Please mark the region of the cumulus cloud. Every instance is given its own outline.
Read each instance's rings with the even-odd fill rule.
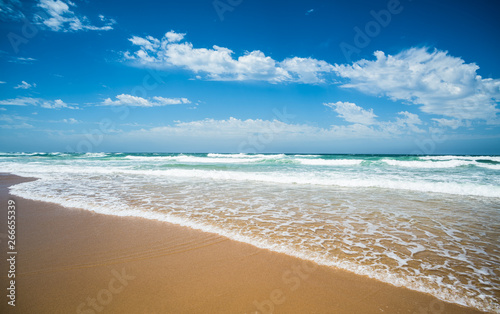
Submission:
[[[17,106],[38,106],[42,108],[49,109],[63,109],[61,108],[70,109],[78,109],[78,106],[69,105],[64,102],[60,99],[54,100],[46,100],[38,98],[24,97],[17,98],[4,100],[0,100],[0,105]]]
[[[64,102],[60,99],[56,99],[58,100],[50,101],[41,101],[40,103],[40,107],[48,109],[59,109],[63,108],[72,109],[76,109],[78,108],[69,105]]]
[[[353,124],[346,126],[332,126],[333,129],[348,131],[352,135],[356,133],[364,133],[379,136],[388,136],[400,134],[417,133],[426,132],[417,126],[423,124],[418,115],[407,111],[398,112],[398,117],[393,121],[377,121],[373,109],[366,110],[354,103],[337,101],[336,103],[325,103],[324,106],[331,108],[334,112],[338,113],[338,117]]]
[[[420,105],[421,110],[426,113],[446,116],[457,119],[482,119],[488,121],[498,113],[496,105],[500,98],[500,79],[484,79],[476,73],[479,68],[475,63],[466,63],[463,59],[451,56],[445,51],[435,50],[430,52],[425,48],[411,48],[393,56],[380,51],[374,53],[376,60],[370,61],[364,59],[356,62],[351,65],[335,65],[335,72],[340,76],[350,80],[343,87],[356,89],[368,94],[387,97],[393,100],[401,100],[411,104]]]
[[[340,115],[337,115],[348,122],[355,123],[363,124],[364,125],[369,125],[377,123],[375,119],[377,116],[373,113],[373,109],[365,110],[353,103],[347,102],[343,102],[339,101],[335,103],[325,103],[324,105],[331,108]]]
[[[289,82],[296,82],[308,84],[326,83],[337,84],[334,75],[345,79],[341,86],[356,89],[367,94],[387,97],[393,100],[418,105],[423,112],[461,120],[483,119],[490,123],[499,120],[495,117],[499,111],[497,105],[500,98],[500,79],[483,78],[477,74],[478,66],[473,63],[466,63],[463,59],[451,56],[445,51],[436,50],[430,51],[426,48],[411,48],[394,55],[387,55],[381,51],[374,52],[375,60],[361,60],[350,64],[332,65],[325,61],[311,58],[292,57],[278,62],[257,49],[236,57],[231,49],[215,45],[211,48],[195,48],[193,44],[185,41],[185,34],[170,31],[160,39],[149,36],[143,37],[133,36],[129,41],[138,48],[133,52],[128,51],[124,53],[125,58],[137,65],[158,68],[181,68],[194,72],[196,79],[227,80],[237,81],[254,80],[267,81],[272,83]]]
[[[292,80],[304,83],[312,83],[325,82],[325,78],[327,73],[333,72],[334,67],[328,63],[322,60],[318,60],[311,58],[305,58],[296,57],[292,58],[288,58],[282,61],[280,65],[283,69],[287,71],[292,78]],[[322,75],[318,74],[322,73]]]
[[[297,82],[307,84],[316,84],[321,83],[338,84],[338,78],[342,78],[341,87],[356,89],[364,93],[419,106],[423,112],[461,121],[479,119],[489,124],[500,123],[497,105],[500,98],[500,79],[484,78],[477,74],[478,66],[473,63],[467,63],[461,58],[450,56],[448,52],[435,49],[431,51],[427,48],[411,48],[394,55],[387,55],[381,51],[374,52],[375,60],[360,60],[351,64],[332,65],[325,61],[312,58],[291,57],[278,61],[258,50],[250,51],[236,57],[231,49],[215,45],[211,48],[195,48],[192,43],[185,41],[186,34],[169,31],[160,40],[151,36],[142,37],[134,36],[128,39],[137,49],[124,52],[125,59],[136,65],[160,69],[181,68],[192,72],[197,79],[241,81],[254,80],[275,83]]]
[[[185,33],[177,33],[173,31],[170,31],[165,34],[166,39],[171,43],[179,42],[184,39]]]
[[[324,61],[308,58],[289,58],[279,62],[257,50],[247,52],[237,58],[233,57],[234,52],[227,48],[214,45],[211,49],[203,48],[195,48],[191,42],[183,42],[185,34],[169,31],[160,39],[149,36],[143,37],[133,36],[128,40],[139,49],[134,52],[128,51],[124,53],[125,58],[143,66],[164,68],[175,67],[182,68],[194,72],[198,76],[213,80],[228,80],[233,81],[256,80],[274,82],[288,82],[317,83],[324,82],[324,75],[333,72],[333,66]]]
[[[58,31],[67,32],[87,30],[101,30],[105,31],[113,29],[112,25],[116,23],[113,19],[106,19],[103,15],[99,15],[99,19],[105,24],[102,26],[96,26],[92,25],[86,16],[79,16],[74,12],[75,4],[68,0],[39,0],[38,6],[44,10],[44,14],[37,15],[35,20],[43,24],[49,29],[53,31]]]
[[[29,89],[33,87],[36,87],[36,83],[30,84],[24,81],[21,82],[21,83],[14,87],[14,89]]]
[[[158,97],[158,96],[146,99],[141,97],[124,94],[116,95],[116,100],[112,100],[110,97],[106,99],[100,104],[106,106],[123,106],[146,107],[154,107],[172,105],[183,104],[187,104],[192,103],[186,98],[170,98]]]
[[[398,127],[401,129],[406,129],[411,132],[420,133],[426,132],[417,126],[423,124],[423,123],[417,114],[411,113],[407,111],[401,111],[403,112],[398,112],[398,115],[402,117],[397,117],[395,122],[383,123],[383,127],[389,126],[393,125]]]

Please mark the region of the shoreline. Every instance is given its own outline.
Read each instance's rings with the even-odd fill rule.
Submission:
[[[255,313],[260,309],[259,313],[400,313],[482,313],[476,310],[441,301],[430,295],[395,286],[331,267],[322,266],[280,253],[262,249],[218,235],[168,223],[136,217],[123,217],[100,214],[80,209],[66,208],[53,203],[29,200],[10,195],[7,187],[30,179],[2,173],[0,177],[0,194],[2,213],[0,220],[0,233],[7,233],[6,211],[8,198],[16,201],[17,211],[16,221],[18,246],[16,308],[8,307],[6,297],[0,308],[12,312],[24,312],[51,313],[55,312],[76,313],[108,312],[139,313],[171,312],[176,313]],[[6,272],[8,266],[3,258],[1,264],[3,283],[7,285]]]

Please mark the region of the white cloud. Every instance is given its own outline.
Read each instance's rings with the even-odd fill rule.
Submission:
[[[156,39],[150,36],[147,37],[148,39],[136,36],[134,36],[128,40],[132,42],[132,44],[140,46],[147,50],[152,51],[159,48],[160,42]]]
[[[312,83],[325,82],[323,75],[327,73],[333,72],[334,67],[328,63],[324,61],[311,58],[303,58],[295,57],[293,58],[288,58],[282,61],[280,65],[283,69],[287,71],[294,81],[305,83]]]
[[[134,143],[142,149],[153,148],[158,149],[196,152],[205,151],[233,151],[250,153],[257,152],[295,151],[299,148],[306,151],[326,150],[340,152],[356,152],[383,151],[385,147],[406,147],[409,153],[415,144],[414,140],[430,138],[433,134],[428,130],[421,134],[415,134],[400,120],[407,120],[406,114],[399,114],[397,119],[372,125],[353,124],[345,125],[334,125],[323,127],[293,122],[286,118],[284,121],[255,119],[241,119],[233,117],[225,119],[206,119],[190,121],[176,121],[160,127],[142,126],[137,129],[111,135],[115,150],[122,150]]]
[[[0,105],[24,106],[31,105],[36,106],[39,102],[40,100],[35,98],[25,97],[19,97],[19,98],[3,100],[0,100]]]
[[[425,131],[421,129],[416,126],[419,125],[423,124],[417,114],[412,113],[405,111],[402,112],[397,113],[404,118],[397,117],[395,122],[392,123],[393,125],[400,127],[400,129],[405,129],[405,128],[409,131],[417,133],[422,133]],[[391,124],[391,123],[390,121],[389,124]],[[387,123],[384,124],[387,125]]]
[[[342,87],[357,89],[365,93],[388,97],[393,100],[402,100],[412,104],[421,105],[421,110],[426,113],[446,116],[458,119],[476,119],[491,120],[500,111],[496,108],[496,104],[500,99],[500,79],[484,79],[475,72],[480,68],[474,63],[467,64],[460,58],[449,56],[447,52],[436,50],[430,52],[424,48],[412,48],[395,55],[386,55],[379,50],[374,53],[376,61],[361,60],[349,65],[335,65],[335,71],[340,76],[351,80]]]
[[[79,109],[78,107],[67,104],[60,99],[54,100],[46,100],[38,98],[24,97],[17,98],[4,100],[0,100],[0,105],[19,106],[38,106],[42,108],[51,109],[59,109],[63,108],[70,109]]]
[[[13,57],[9,62],[24,64],[30,64],[37,60],[37,59],[29,57]]]
[[[0,128],[5,129],[26,129],[33,128],[34,126],[29,124],[25,122],[18,124],[14,124],[0,125]]]
[[[69,118],[67,119],[63,119],[62,122],[70,124],[75,124],[81,122],[73,118]]]
[[[229,80],[233,81],[256,80],[275,82],[286,82],[319,83],[324,81],[324,75],[333,72],[333,66],[323,61],[310,58],[289,58],[279,62],[257,50],[247,52],[237,58],[233,58],[233,50],[215,45],[211,49],[203,48],[194,48],[191,42],[181,42],[186,35],[170,31],[159,40],[151,36],[143,37],[134,36],[128,40],[139,49],[134,52],[126,51],[124,55],[126,59],[133,60],[136,64],[149,67],[179,67],[194,72],[197,78],[203,75],[208,79],[215,80]]]
[[[278,61],[257,50],[247,52],[236,58],[232,50],[215,45],[211,48],[194,48],[192,43],[183,41],[186,35],[169,31],[161,40],[151,36],[141,37],[135,36],[129,39],[138,50],[124,53],[125,58],[137,65],[155,68],[182,68],[194,73],[196,79],[226,80],[237,81],[254,80],[267,81],[272,83],[287,82],[296,82],[308,84],[327,83],[335,83],[334,74],[350,80],[341,86],[357,89],[364,93],[380,96],[385,96],[395,101],[401,101],[418,105],[423,112],[459,119],[482,119],[491,124],[498,119],[495,117],[499,111],[496,106],[500,96],[500,79],[483,79],[477,73],[478,66],[473,63],[468,64],[460,58],[449,56],[447,52],[436,50],[430,52],[424,48],[412,48],[395,55],[386,55],[380,51],[375,52],[376,61],[360,60],[351,65],[332,65],[325,61],[311,58],[293,57]]]
[[[16,116],[7,115],[3,114],[4,115],[0,115],[0,121],[5,122],[14,122],[14,118],[15,119],[18,117]]]
[[[178,42],[184,39],[185,33],[177,33],[174,31],[170,31],[165,34],[166,39],[167,37],[168,42],[173,43]]]
[[[36,59],[35,58],[25,57],[17,57],[16,59],[17,63],[30,63],[34,61],[36,61]]]
[[[348,125],[333,125],[325,128],[303,124],[297,124],[276,120],[249,119],[243,120],[232,117],[220,120],[207,118],[207,119],[186,122],[176,121],[171,125],[131,131],[128,135],[138,139],[148,139],[148,141],[161,141],[167,138],[188,143],[192,141],[200,142],[213,141],[232,143],[236,146],[243,143],[272,141],[278,143],[285,142],[289,143],[300,142],[322,141],[328,143],[332,140],[361,139],[394,139],[403,138],[409,134],[421,133],[426,132],[417,127],[423,124],[418,115],[408,112],[399,112],[397,117],[392,121],[377,122],[372,109],[366,110],[352,103],[338,102],[334,104],[325,104],[347,121],[353,123]]]
[[[36,16],[36,21],[40,22],[53,31],[58,31],[67,32],[85,30],[103,30],[105,31],[113,29],[112,25],[116,23],[114,20],[105,18],[103,15],[99,15],[99,19],[106,24],[100,27],[92,25],[86,16],[77,16],[73,9],[77,7],[74,3],[68,0],[39,0],[38,8],[39,7],[45,10],[45,14]]]
[[[0,81],[0,84],[5,84],[7,82],[3,81]]]
[[[27,118],[18,116],[16,115],[8,115],[2,114],[4,115],[0,115],[0,122],[6,123],[8,124],[0,124],[0,128],[5,129],[22,129],[33,128],[33,126],[27,123],[26,122]]]
[[[354,103],[337,101],[336,103],[325,103],[324,105],[330,108],[338,114],[338,116],[348,122],[354,123],[352,125],[344,126],[332,126],[332,128],[341,129],[352,134],[362,131],[366,133],[369,129],[374,136],[387,136],[409,133],[421,133],[426,132],[417,126],[423,124],[417,114],[411,113],[406,111],[402,112],[398,112],[399,117],[396,117],[396,121],[376,121],[376,116],[373,111],[373,109],[366,110]]]
[[[36,87],[36,83],[30,84],[24,81],[23,80],[20,84],[14,87],[16,89],[30,89],[32,87]]]
[[[311,58],[292,57],[278,61],[258,50],[247,52],[237,58],[231,49],[214,45],[212,48],[194,48],[192,43],[184,41],[185,34],[180,34],[170,30],[161,40],[151,36],[141,37],[135,36],[129,39],[137,50],[124,52],[124,57],[136,65],[154,68],[180,68],[193,72],[195,79],[243,81],[250,80],[267,81],[272,83],[295,82],[310,84],[324,83],[337,84],[334,74],[347,80],[340,85],[345,88],[354,88],[364,93],[379,96],[384,96],[396,101],[418,105],[423,112],[460,120],[484,120],[488,124],[499,123],[497,103],[500,99],[500,79],[483,78],[477,74],[478,66],[473,63],[466,63],[460,58],[451,56],[445,51],[435,50],[431,52],[425,48],[412,48],[395,55],[387,55],[380,51],[375,52],[375,60],[361,60],[352,64],[332,65],[325,61]]]
[[[48,109],[58,109],[62,108],[73,109],[78,109],[78,108],[71,106],[70,106],[64,102],[60,99],[58,99],[54,101],[43,101],[40,103],[40,107]]]
[[[250,138],[260,138],[264,141],[271,140],[278,142],[283,141],[291,143],[295,141],[303,141],[310,142],[311,140],[326,141],[337,139],[341,140],[350,139],[377,138],[381,139],[388,138],[400,138],[405,135],[414,132],[424,132],[414,126],[421,123],[417,115],[406,112],[399,113],[403,118],[398,118],[394,121],[382,122],[372,125],[356,123],[348,125],[333,125],[328,128],[324,128],[302,124],[287,123],[277,120],[248,119],[243,120],[232,117],[224,120],[208,119],[186,122],[177,121],[172,125],[132,131],[130,135],[139,138],[147,138],[151,140],[169,138],[198,140],[203,139],[211,140],[215,139],[219,141],[232,140],[246,141]]]
[[[147,99],[141,97],[124,94],[116,96],[117,100],[111,100],[111,98],[106,99],[100,104],[106,106],[123,106],[146,107],[153,107],[171,105],[183,104],[187,104],[192,103],[186,98],[170,98],[158,97],[158,96]]]
[[[269,121],[271,120],[252,119],[242,120],[231,117],[225,120],[208,119],[186,122],[176,121],[173,126],[168,126],[152,128],[148,130],[144,129],[132,132],[137,135],[144,134],[148,134],[152,136],[171,136],[195,138],[201,138],[238,139],[244,139],[249,135],[268,132],[274,132],[272,134],[292,137],[303,136],[310,134],[321,132],[322,129],[305,125],[291,124],[285,123],[277,120]]]
[[[6,111],[7,109],[2,107],[1,106],[0,111]]]
[[[17,0],[0,0],[0,20],[21,20],[26,17],[25,16],[21,11],[22,4],[21,1]]]
[[[373,113],[373,109],[365,110],[353,103],[347,102],[343,102],[339,101],[335,103],[325,103],[324,105],[331,108],[340,115],[337,115],[348,122],[361,124],[368,125],[375,124],[376,122],[375,118],[378,117]]]
[[[436,121],[438,124],[439,125],[444,127],[448,127],[455,130],[456,129],[463,126],[468,126],[468,123],[464,123],[464,121],[456,119],[439,119],[433,118],[432,120]]]

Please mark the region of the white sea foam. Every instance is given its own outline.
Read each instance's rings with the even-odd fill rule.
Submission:
[[[479,160],[489,160],[493,161],[500,162],[500,156],[458,156],[448,155],[445,155],[441,156],[423,156],[419,157],[419,159],[424,160],[470,160],[474,161]]]
[[[305,158],[311,158],[320,157],[323,155],[313,155],[307,154],[301,155],[303,154],[299,154],[297,155],[293,155],[294,157]]]
[[[238,154],[226,154],[210,153],[206,155],[208,156],[206,157],[224,158],[228,158],[247,159],[263,159],[261,158],[270,159],[275,159],[284,158],[288,157],[284,154],[246,154],[242,153]]]
[[[89,158],[99,158],[108,156],[108,154],[106,153],[101,153],[103,152],[97,153],[92,153],[88,152],[90,153],[85,153],[84,157]]]
[[[206,157],[215,157],[232,158],[248,158],[253,156],[254,155],[249,155],[244,153],[234,154],[226,154],[214,153],[210,153],[206,155],[208,156]]]
[[[500,170],[500,164],[490,164],[479,161],[482,160],[487,160],[496,162],[495,158],[491,157],[465,157],[461,158],[450,159],[444,158],[434,160],[429,158],[424,161],[417,160],[415,161],[407,161],[387,159],[381,160],[388,165],[402,167],[419,169],[446,168],[451,168],[467,166],[473,166],[482,168],[486,168],[494,170]]]
[[[492,312],[500,312],[500,306],[491,299],[491,295],[485,295],[473,285],[463,285],[456,279],[455,284],[445,283],[441,277],[429,274],[424,275],[425,269],[438,269],[442,272],[450,271],[445,265],[423,265],[421,271],[409,272],[405,270],[416,253],[432,249],[431,243],[437,243],[436,252],[444,252],[448,259],[472,263],[469,256],[452,251],[449,243],[441,247],[440,241],[424,242],[426,246],[418,243],[416,237],[409,243],[399,234],[408,234],[411,239],[414,226],[405,224],[407,220],[403,219],[400,225],[390,225],[398,220],[397,216],[392,219],[383,219],[376,222],[371,218],[367,223],[368,240],[387,235],[391,243],[409,248],[410,254],[405,256],[403,252],[395,252],[378,241],[385,252],[372,251],[376,247],[362,242],[353,225],[365,224],[365,219],[357,213],[360,207],[359,200],[354,197],[352,201],[357,202],[352,209],[346,208],[345,213],[350,213],[344,219],[338,233],[331,234],[333,225],[326,228],[327,220],[318,216],[321,212],[321,208],[308,212],[298,211],[302,217],[293,214],[294,220],[290,220],[285,209],[288,202],[295,199],[298,204],[292,204],[292,208],[300,203],[308,193],[303,194],[300,189],[287,190],[288,198],[281,200],[277,197],[278,206],[269,205],[269,197],[260,198],[269,188],[258,185],[243,185],[242,195],[254,198],[243,202],[249,206],[249,213],[235,206],[227,207],[223,203],[213,207],[210,198],[206,199],[202,195],[213,195],[214,199],[226,200],[236,197],[239,190],[233,190],[231,185],[225,187],[227,194],[218,195],[218,184],[208,184],[201,182],[199,186],[179,186],[179,190],[186,188],[194,193],[183,194],[187,199],[183,201],[173,197],[167,200],[164,208],[173,208],[174,212],[163,210],[152,211],[143,206],[133,207],[126,202],[128,198],[138,201],[143,198],[144,204],[156,203],[144,198],[154,192],[149,190],[140,192],[142,179],[146,185],[152,177],[128,179],[129,173],[125,173],[120,177],[115,177],[110,181],[103,179],[86,179],[91,176],[74,177],[71,181],[48,175],[45,180],[25,183],[10,188],[14,194],[27,198],[59,203],[64,206],[81,208],[109,215],[124,216],[132,216],[165,221],[222,235],[232,239],[321,264],[336,267],[396,285],[431,294],[443,300]],[[262,224],[267,232],[253,232],[239,228],[231,228],[231,222],[226,217],[229,212],[241,216],[250,215],[251,220],[246,219],[247,223]],[[340,249],[351,256],[347,260],[331,254],[323,249],[315,250],[316,242],[325,244],[331,240],[335,241],[336,237],[340,237],[345,245]],[[444,232],[444,236],[457,243],[457,248],[464,246],[463,241],[467,240],[457,229],[440,227]],[[385,255],[396,262],[397,268],[392,270],[377,264],[357,263],[357,260],[378,260]],[[478,265],[469,276],[474,276],[484,281],[491,272]],[[290,240],[303,240],[300,245],[294,245],[292,241],[279,240],[288,234]],[[303,230],[307,225],[321,222],[323,226],[311,227],[310,231]],[[169,183],[168,194],[177,192],[175,185]],[[219,223],[209,220],[219,216],[223,220]],[[90,195],[98,192],[103,193],[100,199]],[[312,197],[311,202],[322,203],[319,199]],[[157,203],[169,194],[156,198]],[[275,222],[271,227],[266,227],[266,223]],[[261,236],[273,232],[273,237]],[[212,217],[206,221],[198,217]],[[151,182],[164,182],[165,178],[160,180]],[[331,219],[338,223],[342,219]],[[477,298],[468,295],[483,296]],[[378,200],[378,195],[371,196]],[[361,259],[358,254],[366,256]],[[178,215],[182,212],[187,216]],[[332,243],[333,247],[339,244]]]
[[[366,188],[375,187],[380,188],[409,190],[425,192],[435,192],[462,195],[470,195],[492,197],[500,197],[500,187],[496,186],[480,186],[472,184],[460,183],[430,182],[417,180],[411,181],[402,179],[396,180],[392,180],[381,178],[354,178],[350,175],[331,174],[327,176],[308,173],[297,173],[293,175],[282,173],[265,173],[230,171],[172,169],[162,172],[157,172],[153,174],[150,170],[142,174],[167,176],[172,177],[195,178],[235,181],[256,181],[286,184],[303,184],[328,186],[361,187]]]
[[[282,161],[286,160],[290,162],[294,162],[306,165],[331,166],[342,166],[357,165],[361,164],[364,160],[348,159],[323,159],[303,158],[307,156],[299,156],[302,158],[292,158],[282,154],[274,155],[254,154],[256,155],[238,154],[208,154],[207,157],[192,156],[188,155],[166,156],[137,156],[131,155],[124,158],[137,161],[160,161],[184,163],[213,164],[221,164],[225,163],[230,164],[236,164],[255,163],[267,161],[267,162],[278,161]]]
[[[394,166],[404,167],[411,168],[451,168],[463,166],[473,165],[477,164],[474,161],[460,160],[433,161],[407,161],[388,159],[383,159],[382,161],[389,165]]]
[[[363,161],[364,160],[350,159],[313,159],[297,158],[294,160],[300,163],[300,164],[307,165],[331,166],[351,166],[360,165]]]
[[[138,161],[168,161],[180,163],[188,163],[211,164],[217,164],[226,163],[230,164],[245,163],[253,163],[265,161],[266,160],[281,159],[286,155],[251,155],[239,154],[235,155],[223,154],[208,154],[207,157],[203,157],[187,155],[165,156],[134,156],[134,155],[124,157],[127,159]]]
[[[311,171],[291,172],[252,172],[192,169],[136,170],[129,167],[104,167],[96,166],[74,167],[64,167],[53,165],[26,164],[21,167],[15,163],[4,163],[2,171],[27,176],[36,176],[42,178],[49,177],[55,173],[66,174],[102,175],[117,174],[142,175],[156,177],[170,177],[232,181],[264,182],[282,184],[291,184],[369,188],[376,188],[406,190],[425,192],[433,192],[451,194],[490,197],[500,197],[500,186],[488,184],[478,184],[471,182],[448,182],[441,180],[430,180],[400,177],[368,175],[361,173],[317,172]]]
[[[500,170],[500,164],[492,164],[480,163],[476,163],[475,166],[479,167],[486,168],[494,170]]]

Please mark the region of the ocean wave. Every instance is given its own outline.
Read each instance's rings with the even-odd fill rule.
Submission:
[[[453,168],[463,166],[475,165],[475,161],[459,160],[433,161],[406,161],[390,159],[383,159],[381,161],[389,165],[394,166],[404,167],[411,168]]]
[[[500,187],[491,185],[481,185],[469,183],[431,182],[423,180],[417,180],[411,181],[406,178],[392,179],[380,177],[364,178],[353,178],[352,175],[332,174],[326,175],[303,172],[292,175],[283,173],[252,173],[235,171],[231,171],[168,169],[163,175],[174,177],[191,177],[207,179],[238,181],[255,181],[285,184],[302,184],[328,186],[332,186],[368,188],[379,188],[403,190],[461,195],[496,197],[500,197]]]
[[[488,160],[493,161],[500,162],[500,156],[459,156],[447,155],[444,155],[440,156],[419,156],[419,159],[424,160],[438,160],[436,161],[443,160],[468,160],[472,161],[483,160]]]
[[[360,165],[363,161],[364,160],[354,159],[313,159],[297,158],[293,160],[296,161],[304,165],[308,165],[329,166],[351,166]]]
[[[99,153],[95,153],[87,152],[89,153],[85,153],[82,157],[91,158],[100,158],[109,156],[109,153],[105,153],[101,152]]]
[[[397,190],[407,190],[420,192],[439,193],[470,196],[500,197],[500,186],[470,182],[448,182],[443,180],[427,179],[412,179],[402,176],[398,177],[373,174],[369,176],[362,173],[357,175],[348,173],[304,171],[292,172],[283,171],[263,172],[257,172],[187,169],[178,169],[168,168],[160,170],[156,169],[147,170],[128,167],[104,167],[96,166],[74,167],[60,167],[56,165],[25,164],[21,167],[14,163],[5,163],[2,171],[27,176],[33,176],[43,178],[49,178],[55,174],[67,175],[69,180],[75,174],[90,176],[95,175],[108,175],[121,174],[175,178],[221,180],[239,182],[263,182],[281,184],[289,184],[335,186],[357,188],[379,188]]]
[[[383,162],[391,166],[420,169],[454,168],[459,167],[471,166],[490,169],[495,170],[500,170],[500,165],[498,161],[492,160],[486,160],[482,158],[473,158],[465,159],[466,158],[459,159],[447,160],[443,159],[437,161],[433,161],[430,159],[423,161],[418,160],[416,161],[405,161],[389,159],[385,159],[381,160]]]
[[[247,159],[262,159],[260,158],[273,159],[285,158],[288,156],[284,154],[247,154],[243,153],[235,154],[226,154],[214,153],[210,153],[206,155],[208,156],[206,157],[222,158],[226,158]]]
[[[297,155],[293,155],[293,157],[306,158],[313,158],[320,157],[323,155],[318,155],[302,154],[295,154]]]
[[[147,161],[145,162],[154,161],[160,161],[176,163],[190,163],[213,164],[220,164],[253,163],[264,160],[261,158],[250,158],[218,157],[202,157],[183,155],[177,156],[126,156],[125,158],[130,160],[141,161]]]
[[[487,168],[493,170],[500,170],[500,164],[491,164],[481,163],[477,163],[474,165],[478,167]]]

